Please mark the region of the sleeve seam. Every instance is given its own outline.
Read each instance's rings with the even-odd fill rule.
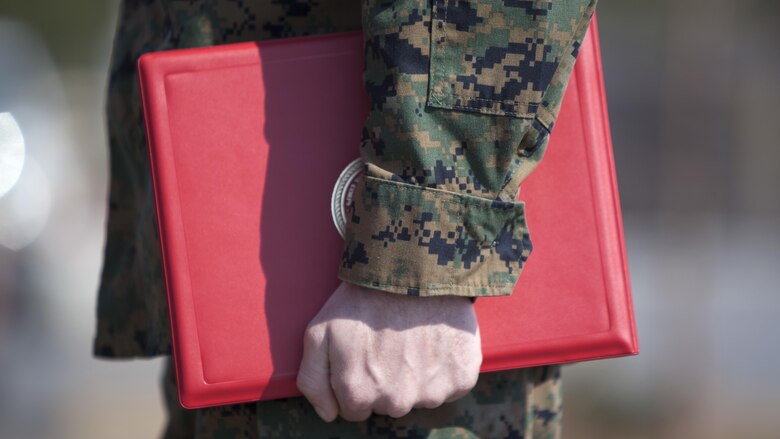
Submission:
[[[393,186],[401,190],[422,192],[425,191],[432,191],[457,200],[443,200],[444,203],[475,205],[478,207],[490,209],[497,208],[510,209],[508,208],[524,210],[525,202],[521,201],[512,201],[489,198],[479,197],[473,195],[460,193],[437,188],[426,187],[412,184],[368,175],[363,175],[367,179],[382,184]],[[500,206],[493,206],[492,203],[500,203]]]
[[[371,288],[378,287],[390,287],[408,289],[413,289],[421,291],[430,291],[447,290],[473,288],[496,288],[513,287],[516,283],[504,283],[482,284],[455,284],[444,286],[424,286],[399,285],[388,283],[382,283],[371,281],[370,282],[347,279],[339,275],[339,278],[347,282],[353,283]]]
[[[387,283],[379,283],[369,282],[372,284],[378,286],[386,286],[402,288],[410,288],[422,290],[440,290],[456,288],[467,288],[474,287],[478,288],[485,287],[504,287],[509,286],[514,284],[507,283],[469,284],[455,284],[443,286],[428,286],[424,287],[420,286],[413,286],[399,285]]]

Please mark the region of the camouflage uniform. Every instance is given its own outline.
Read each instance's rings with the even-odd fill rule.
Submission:
[[[560,438],[562,413],[560,366],[537,367],[482,374],[475,388],[466,396],[455,402],[445,404],[435,409],[416,409],[406,416],[397,419],[381,415],[373,415],[363,422],[347,422],[339,418],[331,423],[324,423],[304,398],[297,398],[224,406],[188,411],[178,406],[172,362],[170,360],[163,380],[166,391],[166,400],[171,420],[165,433],[165,438],[266,438],[345,439],[375,438],[380,439],[532,439],[549,439]]]
[[[347,224],[345,245],[338,275],[343,280],[396,293],[414,295],[454,294],[472,296],[509,295],[532,248],[523,203],[515,201],[520,185],[542,158],[577,52],[595,6],[595,0],[544,1],[499,0],[123,0],[114,44],[108,92],[107,117],[111,163],[111,182],[105,259],[98,301],[98,322],[93,352],[100,357],[127,358],[170,354],[170,335],[145,138],[135,66],[137,58],[144,52],[363,29],[366,43],[365,86],[372,100],[359,151],[366,164],[366,174],[357,187],[354,212]],[[433,410],[416,410],[399,420],[377,415],[362,423],[321,423],[303,398],[222,407],[188,412],[179,408],[174,394],[167,392],[171,420],[167,432],[174,437],[298,437],[486,437],[558,437],[561,417],[559,367],[551,366],[482,375],[475,391],[461,400]],[[173,376],[167,375],[165,388],[171,390]]]

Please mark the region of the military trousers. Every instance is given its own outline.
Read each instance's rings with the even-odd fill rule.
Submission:
[[[561,365],[553,365],[481,374],[476,387],[465,397],[434,409],[414,409],[409,415],[399,418],[373,414],[363,422],[349,422],[339,418],[329,424],[322,421],[305,398],[301,397],[190,410],[183,409],[178,402],[173,364],[169,356],[162,379],[168,419],[163,435],[164,439],[234,439],[296,438],[311,439],[350,439],[367,438],[392,439],[560,439],[562,423]]]

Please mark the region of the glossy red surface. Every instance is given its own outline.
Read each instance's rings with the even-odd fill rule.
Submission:
[[[180,400],[185,407],[192,408],[298,395],[294,379],[300,359],[304,327],[339,283],[336,277],[342,241],[331,221],[330,192],[341,170],[357,156],[361,130],[369,101],[362,88],[362,37],[359,32],[146,54],[139,62],[171,318]],[[534,250],[511,297],[488,298],[477,301],[484,352],[483,371],[579,361],[633,354],[638,352],[595,22],[582,48],[544,161],[523,184],[519,197],[527,202],[528,220]]]

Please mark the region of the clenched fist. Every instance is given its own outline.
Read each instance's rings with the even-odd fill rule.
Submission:
[[[452,296],[412,297],[370,289],[342,282],[307,328],[304,341],[304,353],[297,379],[298,388],[312,404],[321,418],[329,423],[339,415],[350,421],[363,421],[373,412],[398,417],[405,415],[414,407],[433,408],[466,395],[476,384],[482,359],[479,329],[473,305],[468,298]]]

